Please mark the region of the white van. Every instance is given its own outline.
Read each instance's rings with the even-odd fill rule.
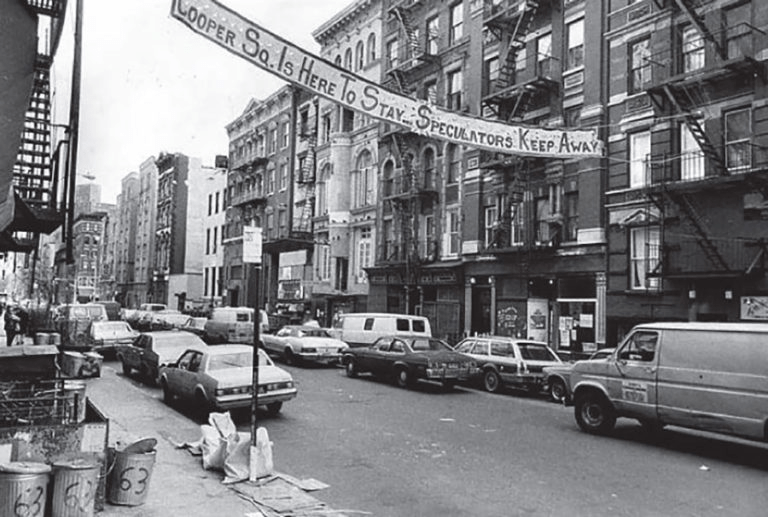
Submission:
[[[635,327],[607,361],[580,361],[574,364],[570,379],[577,424],[585,431],[598,434],[607,433],[613,428],[617,417],[635,418],[651,430],[670,425],[768,441],[768,324],[754,323],[729,323],[671,322],[642,324]]]
[[[352,347],[368,346],[380,337],[392,335],[428,337],[432,337],[430,322],[426,317],[411,315],[383,313],[347,313],[338,315],[334,320],[330,333],[332,337],[342,340]]]
[[[204,326],[203,335],[204,340],[209,343],[240,343],[253,344],[253,319],[254,309],[247,307],[218,307],[213,309]],[[260,309],[260,332],[264,333],[270,328],[266,311]]]

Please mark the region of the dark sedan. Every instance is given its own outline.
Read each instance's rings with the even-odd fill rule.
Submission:
[[[412,387],[418,379],[440,381],[448,390],[458,382],[468,380],[478,374],[479,370],[475,361],[463,354],[453,351],[449,345],[442,340],[426,337],[381,337],[368,347],[345,349],[342,361],[349,377],[356,377],[359,373],[368,372],[378,377],[393,378],[399,387]]]

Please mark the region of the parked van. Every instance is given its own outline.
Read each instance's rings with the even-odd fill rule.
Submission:
[[[345,342],[351,347],[369,346],[379,337],[392,335],[426,337],[432,337],[430,322],[426,317],[411,315],[383,313],[347,313],[336,316],[330,331],[331,336]]]
[[[247,307],[217,307],[212,309],[209,319],[205,322],[203,333],[204,340],[209,343],[253,343],[253,319],[254,309]],[[269,323],[266,311],[260,309],[260,332],[264,333],[269,330]]]
[[[75,348],[88,348],[87,339],[87,331],[92,321],[108,321],[107,309],[102,305],[94,303],[87,304],[67,304],[57,307],[52,315],[54,328],[60,335],[62,347],[70,349]]]
[[[607,361],[580,361],[574,364],[570,379],[576,420],[581,430],[598,434],[610,432],[618,416],[636,419],[650,429],[671,425],[768,441],[768,324],[754,323],[683,323],[644,323],[635,327]]]

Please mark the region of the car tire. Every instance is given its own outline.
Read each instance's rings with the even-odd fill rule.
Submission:
[[[297,361],[292,349],[288,348],[286,348],[283,353],[283,357],[285,364],[290,365],[295,365]]]
[[[483,385],[486,391],[491,393],[495,393],[499,391],[501,387],[501,380],[497,372],[493,369],[489,369],[484,373],[483,380]]]
[[[611,431],[615,425],[616,417],[614,410],[602,394],[594,393],[587,393],[578,397],[575,402],[575,418],[580,428],[584,431],[593,434],[605,434]]]
[[[346,363],[345,370],[347,377],[352,378],[356,378],[359,372],[355,363],[354,359],[350,358]]]
[[[267,413],[272,416],[273,416],[277,415],[280,411],[282,407],[283,402],[275,402],[273,403],[267,404]]]
[[[552,378],[549,383],[548,388],[548,392],[551,399],[555,402],[561,403],[565,402],[568,397],[567,390],[565,383],[562,379],[558,378]]]
[[[163,396],[163,402],[170,406],[174,404],[174,396],[171,391],[166,381],[163,378],[161,381],[161,385]]]
[[[122,369],[123,375],[127,376],[131,376],[132,368],[123,360],[121,360],[122,365]]]
[[[195,413],[204,419],[207,419],[211,410],[210,404],[208,400],[202,391],[198,391],[195,393],[194,402],[195,406],[194,409]]]
[[[401,367],[396,370],[395,375],[395,379],[398,386],[402,388],[410,388],[413,383],[410,375],[407,368]]]

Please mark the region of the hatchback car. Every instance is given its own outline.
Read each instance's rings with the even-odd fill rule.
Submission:
[[[170,404],[177,398],[192,402],[198,410],[206,413],[213,410],[224,411],[240,408],[250,408],[252,397],[253,349],[250,345],[234,344],[227,344],[203,349],[188,349],[173,363],[163,369],[159,377],[165,402]],[[259,388],[257,398],[258,404],[266,407],[270,414],[276,414],[281,410],[283,402],[290,400],[298,394],[290,373],[276,366],[263,350],[259,350]]]
[[[121,321],[92,321],[87,332],[87,343],[93,351],[98,352],[105,356],[114,357],[118,347],[124,345],[132,345],[139,335],[139,332],[132,328],[127,322]]]
[[[280,355],[287,364],[293,364],[303,361],[312,361],[326,363],[338,363],[343,353],[349,346],[344,342],[331,337],[326,329],[310,326],[287,325],[283,327],[273,335],[263,335],[261,340],[264,347],[268,352],[274,352]]]
[[[489,392],[496,392],[505,386],[523,388],[530,392],[539,392],[543,387],[544,374],[543,367],[563,364],[554,351],[544,342],[500,336],[486,336],[484,337],[470,337],[463,340],[455,347],[456,351],[467,355],[475,360],[482,371],[482,377],[483,387]]]
[[[437,338],[423,337],[391,336],[378,338],[371,346],[347,348],[344,352],[342,360],[348,377],[355,377],[362,372],[369,372],[376,376],[393,379],[400,387],[412,387],[418,379],[423,379],[441,382],[445,388],[450,389],[458,382],[469,380],[479,372],[475,361],[463,354],[453,351],[447,343]]]
[[[123,373],[128,376],[135,370],[148,379],[154,382],[158,379],[160,369],[164,366],[176,361],[185,350],[190,349],[205,350],[208,346],[202,339],[190,333],[173,330],[169,331],[162,331],[142,333],[132,345],[124,345],[119,347],[116,354],[117,358],[122,364]]]

